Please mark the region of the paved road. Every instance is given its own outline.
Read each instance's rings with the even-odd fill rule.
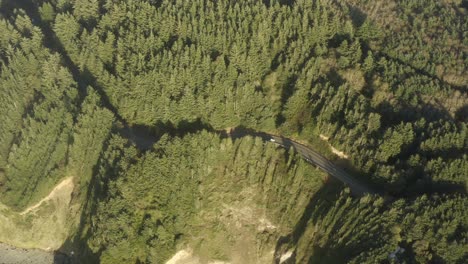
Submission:
[[[275,142],[286,148],[293,147],[309,162],[316,165],[320,168],[339,180],[348,185],[354,194],[359,195],[363,195],[367,193],[375,193],[369,188],[359,182],[340,168],[313,150],[299,143],[286,138],[245,130],[240,131],[234,131],[229,134],[232,136],[236,134],[259,136],[266,140],[275,139]],[[121,130],[122,136],[129,138],[139,149],[150,149],[156,140],[158,139],[151,135],[150,129],[146,127],[132,128],[120,115],[117,110],[110,102],[105,92],[98,86],[94,85],[102,100],[104,105],[111,110],[123,126]],[[47,45],[53,50],[58,49],[66,61],[67,66],[72,72],[76,80],[79,80],[80,73],[78,69],[71,59],[66,56],[66,53],[61,45],[57,46],[55,42],[48,42]],[[30,5],[30,2],[22,1],[18,1],[17,5],[25,10],[30,17],[34,18],[40,22],[39,12],[36,5]],[[41,26],[47,36],[54,36],[55,34],[52,29],[44,25]],[[82,93],[86,95],[86,89],[87,85],[80,85],[81,89],[85,89]],[[14,0],[12,3],[16,3]]]
[[[272,135],[270,137],[270,141],[288,149],[292,147],[306,160],[310,163],[315,165],[337,179],[347,185],[355,195],[362,196],[366,194],[378,194],[370,188],[364,184],[360,182],[352,176],[336,165],[312,149],[306,146],[292,140]]]
[[[349,187],[354,195],[361,196],[368,194],[378,194],[378,193],[346,172],[341,168],[330,161],[314,150],[300,143],[284,137],[272,135],[266,133],[250,131],[251,130],[234,130],[227,134],[234,138],[239,138],[248,135],[260,137],[265,141],[280,145],[281,146],[288,149],[292,147],[307,161],[312,164],[317,166],[321,169],[340,181]]]
[[[266,142],[270,142],[281,146],[288,149],[292,147],[306,160],[310,163],[317,166],[321,169],[348,186],[353,194],[358,196],[362,196],[366,194],[379,194],[379,193],[358,180],[330,161],[314,150],[302,144],[285,137],[278,136],[243,128],[237,128],[228,132],[223,130],[219,131],[211,129],[211,131],[219,134],[224,138],[241,138],[247,136],[261,137]],[[142,127],[136,128],[124,128],[121,130],[121,134],[131,140],[140,150],[149,150],[157,140],[156,136],[152,135],[148,128]]]

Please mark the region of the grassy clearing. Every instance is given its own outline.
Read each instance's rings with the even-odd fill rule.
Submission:
[[[276,178],[271,173],[271,184],[266,176],[264,185],[238,186],[234,183],[227,183],[223,177],[216,177],[209,190],[217,190],[205,195],[207,199],[201,199],[205,203],[193,221],[197,223],[193,229],[200,230],[187,240],[188,247],[193,249],[193,255],[203,263],[212,263],[209,261],[227,261],[231,263],[269,263],[273,261],[276,242],[279,236],[290,233],[298,220],[302,215],[310,199],[322,186],[321,178],[324,176],[322,172],[305,166],[300,166],[297,173],[290,178],[286,175]],[[214,186],[223,186],[228,185],[227,189],[238,189],[233,192],[221,192],[219,188],[215,189]],[[291,189],[290,193],[286,190],[278,192],[274,191],[284,187]],[[281,201],[277,201],[278,197],[282,197]]]
[[[66,238],[72,222],[68,219],[79,209],[74,206],[70,206],[71,196],[74,187],[73,178],[69,177],[56,186],[50,194],[39,202],[20,213],[14,211],[0,203],[0,241],[7,244],[22,248],[36,248],[46,250],[53,250],[57,249],[62,245]]]

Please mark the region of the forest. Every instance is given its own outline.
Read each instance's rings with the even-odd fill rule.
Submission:
[[[79,263],[164,263],[183,248],[191,248],[201,263],[218,260],[228,263],[279,263],[278,257],[290,250],[294,251],[293,263],[468,263],[468,42],[468,3],[464,0],[425,1],[421,0],[363,1],[349,0],[216,0],[0,0],[0,203],[19,212],[45,197],[64,177],[73,177],[75,184],[71,202],[80,208],[79,216],[69,216],[69,236],[59,251],[75,251]],[[254,136],[234,138],[224,132],[239,128],[282,136],[303,142],[345,167],[357,178],[384,194],[355,197],[346,187],[305,161],[292,149],[284,149]],[[345,159],[329,153],[328,144],[347,154]]]

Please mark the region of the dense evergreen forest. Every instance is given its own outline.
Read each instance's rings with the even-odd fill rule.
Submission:
[[[71,201],[81,207],[80,217],[70,217],[70,234],[62,250],[73,249],[82,263],[164,263],[183,247],[190,247],[203,264],[213,259],[235,263],[270,263],[291,249],[295,263],[468,263],[468,19],[468,3],[464,0],[425,1],[421,0],[368,1],[346,0],[216,0],[0,0],[0,202],[19,212],[48,194],[61,179],[72,176],[76,185]],[[385,194],[356,198],[346,188],[303,160],[294,152],[249,136],[235,139],[218,132],[240,127],[293,138],[314,146],[325,153],[329,144],[347,154],[346,166],[357,177]],[[320,136],[327,139],[327,144],[316,144]]]

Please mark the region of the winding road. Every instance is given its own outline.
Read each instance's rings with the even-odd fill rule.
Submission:
[[[291,139],[262,132],[255,131],[251,129],[243,128],[236,128],[232,129],[228,132],[225,130],[216,130],[205,127],[208,131],[219,134],[223,138],[230,138],[235,139],[250,136],[262,138],[263,142],[273,143],[285,148],[288,149],[292,147],[308,162],[318,167],[333,177],[347,185],[355,196],[363,196],[367,194],[372,194],[377,195],[381,193],[371,188],[348,173],[311,148]],[[157,141],[158,137],[154,136],[147,128],[141,127],[136,128],[126,127],[121,130],[121,135],[127,138],[141,150],[148,150],[152,149],[153,144]]]
[[[310,148],[296,141],[283,137],[260,132],[256,132],[248,130],[233,130],[227,134],[234,138],[238,138],[249,135],[262,138],[266,142],[271,142],[287,149],[292,147],[308,162],[318,167],[346,185],[350,188],[352,193],[357,196],[363,196],[367,194],[379,194],[379,193],[346,172],[341,168],[327,159],[317,152]]]
[[[336,165],[315,151],[311,149],[306,146],[292,140],[276,136],[271,136],[270,142],[271,141],[278,144],[283,147],[288,148],[293,147],[306,161],[317,166],[321,169],[345,184],[350,188],[352,193],[358,196],[362,196],[368,194],[378,194],[367,186],[360,182],[352,176]]]

